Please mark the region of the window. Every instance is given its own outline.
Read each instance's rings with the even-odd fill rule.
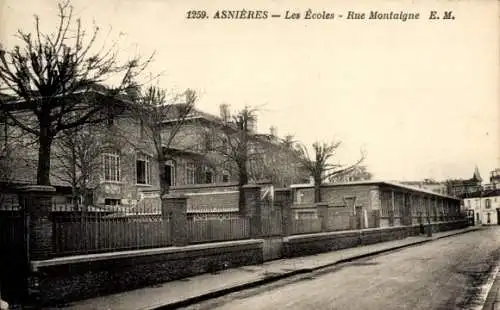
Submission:
[[[136,165],[136,180],[137,184],[151,184],[151,170],[150,159],[147,155],[141,154],[137,156]]]
[[[225,170],[222,173],[222,182],[226,183],[229,182],[230,178],[230,174],[229,171]]]
[[[255,154],[257,153],[257,149],[255,145],[254,144],[250,144],[248,147],[248,154]]]
[[[486,209],[490,209],[491,207],[491,201],[490,199],[486,199],[485,202],[485,207]]]
[[[165,180],[168,186],[173,186],[176,184],[175,179],[175,166],[174,162],[170,161],[168,161],[165,165],[165,176],[166,180]]]
[[[381,216],[386,217],[390,216],[390,212],[392,211],[391,198],[391,194],[388,192],[382,192],[381,207]]]
[[[207,170],[206,172],[205,170],[205,183],[208,184],[213,183],[213,174],[211,170]]]
[[[222,145],[222,152],[227,153],[231,152],[230,151],[230,147],[229,142],[227,137],[223,137],[221,141]]]
[[[205,145],[205,150],[208,151],[213,151],[214,149],[214,137],[210,132],[206,132],[205,135],[204,139]]]
[[[214,174],[212,169],[208,166],[204,166],[203,174],[203,178],[202,182],[206,184],[209,184],[214,183]]]
[[[120,181],[120,158],[119,153],[114,151],[114,152],[103,153],[103,158],[104,166],[103,164],[104,174],[104,180],[107,181]]]
[[[105,205],[116,206],[121,204],[120,199],[105,199]]]
[[[185,183],[188,184],[195,184],[195,167],[194,163],[187,163],[186,166],[186,179]]]
[[[112,127],[114,124],[114,120],[113,116],[108,116],[106,122],[108,127]]]

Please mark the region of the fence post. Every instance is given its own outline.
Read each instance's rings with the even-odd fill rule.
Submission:
[[[171,194],[162,196],[162,218],[169,218],[172,242],[172,246],[184,246],[188,244],[187,213],[187,196],[180,194]]]
[[[318,215],[321,221],[321,231],[324,232],[328,231],[328,204],[323,202],[324,203],[318,203],[316,204]]]
[[[53,251],[53,226],[50,215],[52,204],[52,199],[55,194],[55,188],[50,186],[29,185],[19,188],[19,201],[21,206],[25,212],[26,216],[26,237],[27,255],[29,261],[43,260],[51,258]]]
[[[282,224],[283,226],[282,231],[282,235],[284,236],[288,236],[292,234],[293,232],[293,216],[292,201],[290,200],[286,200],[282,205]]]
[[[250,238],[257,238],[261,237],[262,233],[262,221],[261,217],[262,213],[261,207],[262,208],[260,188],[258,185],[248,184],[243,186],[244,195],[245,199],[245,205],[244,216],[249,218],[250,226]]]
[[[53,237],[55,233],[53,230],[53,224],[51,220],[50,214],[52,207],[52,199],[55,194],[55,188],[50,186],[32,185],[19,187],[19,202],[25,214],[25,259],[26,265],[25,274],[21,275],[25,284],[24,292],[27,296],[27,306],[38,306],[41,297],[40,286],[40,273],[31,270],[30,266],[32,261],[51,259],[54,251]]]

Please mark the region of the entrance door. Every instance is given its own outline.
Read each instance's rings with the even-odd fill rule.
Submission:
[[[491,214],[489,211],[487,214],[487,224],[491,224]]]
[[[497,211],[497,225],[500,225],[500,208],[495,210]]]
[[[468,225],[470,226],[474,226],[475,225],[475,221],[474,210],[467,210]]]

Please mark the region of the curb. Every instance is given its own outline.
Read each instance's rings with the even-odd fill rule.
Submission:
[[[225,295],[244,290],[267,284],[281,280],[290,277],[301,274],[309,273],[314,270],[310,268],[304,268],[261,279],[256,281],[245,283],[200,295],[183,300],[160,306],[156,306],[143,308],[140,310],[151,310],[156,309],[160,310],[171,309],[177,309],[180,307],[184,307],[204,301],[215,298],[221,297]]]
[[[483,305],[482,310],[495,310],[500,309],[500,274],[497,274],[491,287],[490,290],[487,295],[485,301]]]
[[[467,233],[479,230],[481,228],[476,228],[465,231],[462,231],[448,235],[415,242],[399,246],[362,254],[342,259],[336,261],[312,268],[304,268],[268,277],[251,282],[245,283],[211,292],[200,295],[183,300],[163,305],[141,308],[141,310],[164,310],[177,309],[181,307],[185,307],[211,299],[221,297],[236,292],[275,282],[290,277],[301,274],[311,273],[311,272],[360,259],[384,253],[395,251],[400,249],[422,244],[449,237]]]

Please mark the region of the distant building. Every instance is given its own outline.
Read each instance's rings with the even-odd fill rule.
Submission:
[[[490,183],[483,186],[483,189],[486,190],[500,189],[500,168],[497,168],[490,172],[490,180],[489,178]]]
[[[429,179],[425,179],[422,181],[406,181],[398,182],[401,184],[421,189],[444,195],[448,195],[448,190],[447,186],[445,182],[440,182],[433,180]]]
[[[448,194],[455,197],[464,198],[474,193],[482,191],[482,179],[480,175],[478,167],[476,165],[473,175],[471,179],[465,179],[467,180],[459,179],[449,180],[445,183],[447,183],[447,188]]]
[[[352,182],[367,181],[372,180],[373,175],[369,172],[366,166],[360,165],[351,170],[346,171],[348,172],[338,174],[338,175],[333,176],[328,179],[329,183],[345,183]]]
[[[464,200],[464,207],[468,210],[474,210],[475,223],[481,225],[494,225],[499,224],[500,212],[500,189],[496,189],[492,190],[487,190],[469,194]]]

